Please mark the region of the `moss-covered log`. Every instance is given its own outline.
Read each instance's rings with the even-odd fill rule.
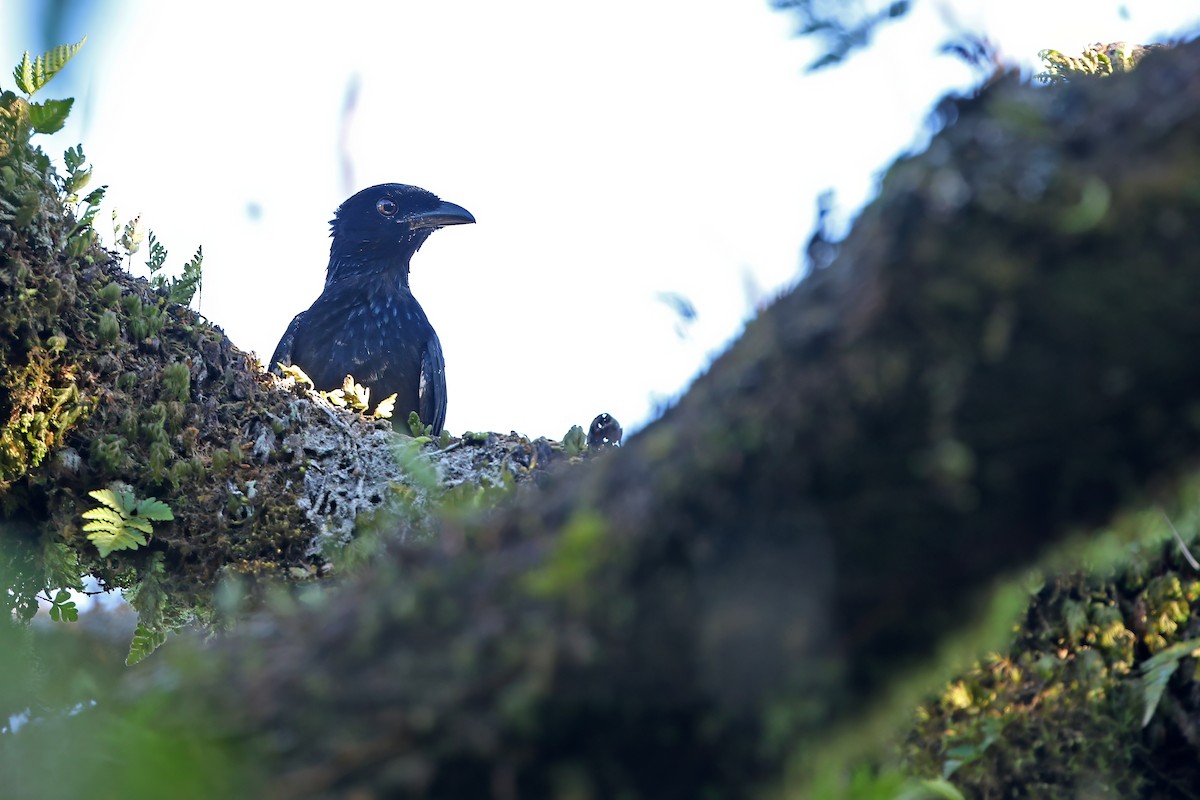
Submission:
[[[173,677],[152,689],[133,676],[137,724],[186,756],[205,743],[241,766],[220,776],[279,796],[590,797],[727,797],[785,788],[803,791],[832,740],[887,702],[889,690],[981,611],[996,578],[1032,560],[1045,547],[1186,474],[1200,445],[1200,268],[1200,57],[1200,44],[1150,56],[1132,74],[1045,90],[1002,79],[973,100],[945,105],[946,126],[923,155],[896,164],[831,266],[817,271],[763,314],[676,406],[622,450],[485,520],[445,520],[434,546],[396,546],[338,592],[246,625],[217,647],[185,660],[181,644],[158,667]],[[132,739],[113,736],[106,745],[120,752]],[[146,708],[171,708],[150,721]]]
[[[416,497],[431,487],[415,484],[401,464],[415,455],[387,422],[341,411],[311,393],[290,390],[261,370],[253,357],[237,349],[216,326],[125,270],[120,258],[97,247],[75,256],[67,244],[76,222],[63,208],[50,172],[30,187],[12,179],[13,204],[29,211],[0,217],[0,496],[0,552],[23,565],[9,577],[7,607],[28,618],[36,608],[36,592],[77,585],[79,573],[95,575],[105,586],[138,590],[154,574],[154,591],[131,593],[145,625],[158,629],[209,614],[213,589],[222,575],[304,578],[327,574],[332,560],[351,539],[357,522],[395,509],[397,486]],[[448,485],[517,482],[560,452],[543,442],[484,434],[425,451]],[[174,520],[156,525],[147,547],[101,554],[85,534],[83,512],[98,505],[87,493],[107,486],[169,503]],[[14,173],[40,156],[14,148],[2,162]],[[151,593],[165,602],[146,604]]]

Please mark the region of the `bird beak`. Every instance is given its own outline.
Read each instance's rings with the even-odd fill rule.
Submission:
[[[471,224],[477,222],[472,214],[464,208],[456,204],[448,202],[441,202],[439,206],[431,210],[417,213],[406,217],[410,229],[433,228],[461,224]]]

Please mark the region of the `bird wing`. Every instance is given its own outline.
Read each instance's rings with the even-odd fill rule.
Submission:
[[[278,363],[292,364],[292,353],[295,339],[301,326],[306,312],[296,315],[284,333],[267,365],[268,371],[277,374],[281,374]]]
[[[444,424],[447,405],[444,358],[438,337],[434,332],[427,341],[421,360],[421,369],[418,390],[418,413],[423,423],[430,424],[435,435],[440,433]]]

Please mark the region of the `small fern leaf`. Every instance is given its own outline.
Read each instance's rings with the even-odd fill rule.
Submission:
[[[149,628],[139,622],[134,634],[126,661],[126,666],[131,666],[143,660],[165,642],[166,638],[165,632]]]
[[[1148,725],[1155,713],[1159,702],[1167,684],[1179,665],[1178,660],[1168,660],[1157,664],[1152,668],[1145,671],[1141,680],[1144,706],[1142,723],[1142,727]]]
[[[93,530],[102,529],[98,526],[106,525],[113,528],[118,528],[125,524],[125,518],[118,512],[108,508],[98,507],[83,512],[82,518],[95,521],[85,525],[84,530]]]
[[[163,521],[169,521],[174,519],[172,511],[169,505],[153,497],[149,497],[139,502],[136,511],[138,516],[148,520]]]
[[[64,163],[68,171],[73,173],[83,167],[86,161],[81,144],[68,148],[64,153]]]
[[[79,51],[87,40],[86,34],[78,43],[67,45],[60,45],[45,54],[44,58],[46,65],[46,77],[47,81],[60,71]]]
[[[27,95],[32,95],[36,88],[33,82],[33,65],[30,60],[28,51],[26,51],[22,59],[21,63],[14,68],[13,75],[18,88]]]
[[[147,519],[136,516],[132,516],[127,519],[123,523],[126,528],[149,534],[153,532],[152,523]]]
[[[28,83],[34,88],[30,89],[22,88],[28,94],[32,94],[41,88],[61,70],[78,52],[86,40],[86,36],[74,45],[61,45],[37,57],[32,66],[32,80]]]
[[[89,533],[87,537],[96,547],[102,557],[106,557],[117,550],[133,550],[146,545],[146,540],[142,534],[136,530],[129,527],[124,526],[116,530],[100,530]]]
[[[147,238],[148,242],[149,254],[146,264],[151,274],[155,273],[162,268],[168,256],[168,252],[164,245],[159,241],[153,230],[149,230]]]
[[[74,99],[68,98],[59,100],[48,100],[43,103],[30,103],[29,108],[29,117],[31,126],[34,132],[44,134],[54,133],[62,129],[69,115]]]
[[[202,246],[198,248],[192,259],[185,264],[181,275],[171,280],[169,291],[169,301],[183,305],[188,305],[196,295],[202,291],[202,265],[203,261]]]
[[[116,493],[108,489],[91,490],[88,493],[92,498],[115,511],[119,512],[123,510],[121,499]]]
[[[393,415],[397,398],[397,393],[393,393],[378,404],[374,413],[374,417],[382,419],[390,419]]]
[[[418,437],[424,434],[424,426],[421,421],[419,414],[415,411],[411,411],[408,417],[407,422],[411,433],[413,437]]]
[[[1193,655],[1200,651],[1200,638],[1193,638],[1173,645],[1159,652],[1141,665],[1141,684],[1144,707],[1142,722],[1143,728],[1152,720],[1163,693],[1170,679],[1177,669],[1182,659]]]

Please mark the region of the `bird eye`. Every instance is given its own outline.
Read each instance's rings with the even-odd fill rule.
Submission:
[[[398,209],[397,203],[390,198],[385,197],[378,200],[376,207],[378,212],[383,215],[389,217],[395,215]]]

